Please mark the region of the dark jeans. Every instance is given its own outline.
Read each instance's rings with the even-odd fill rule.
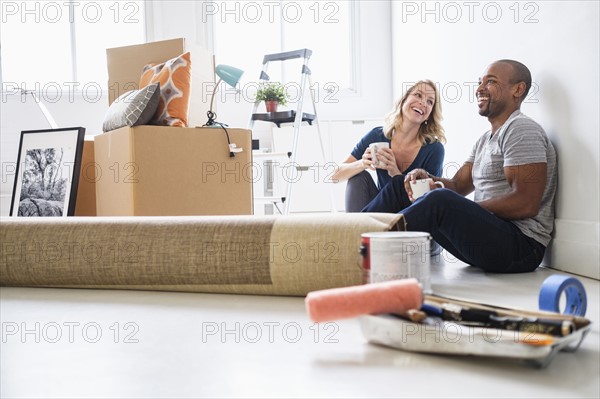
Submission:
[[[411,204],[404,187],[404,176],[397,176],[385,187],[378,194],[362,211],[371,212],[403,213],[407,223],[407,229],[411,231],[421,231],[430,233],[433,239],[454,256],[464,262],[490,272],[505,273],[529,272],[535,270],[542,261],[546,247],[524,234],[511,222],[497,217],[474,202],[448,189],[435,189],[421,197]]]
[[[345,206],[346,212],[359,212],[376,197],[379,191],[374,181],[369,172],[363,170],[362,172],[354,176],[348,180],[345,193]]]

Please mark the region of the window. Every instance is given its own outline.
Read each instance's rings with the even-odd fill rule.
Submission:
[[[143,43],[145,39],[144,14],[143,1],[69,1],[26,1],[2,1],[2,25],[0,33],[2,38],[2,76],[4,83],[11,83],[28,90],[45,91],[62,91],[81,90],[87,85],[107,90],[106,48]]]
[[[334,84],[340,92],[356,89],[355,76],[355,57],[353,53],[358,14],[357,3],[352,1],[284,1],[263,2],[205,2],[203,14],[211,16],[214,27],[214,47],[217,63],[228,64],[243,69],[246,74],[243,79],[252,82],[258,81],[262,65],[262,55],[307,48],[313,51],[309,64],[312,72],[313,88],[321,90],[327,89],[327,85]],[[291,61],[278,65],[270,63],[268,73],[273,81],[299,81],[301,60],[297,62]]]

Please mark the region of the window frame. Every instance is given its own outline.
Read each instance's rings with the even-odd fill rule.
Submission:
[[[6,57],[0,57],[0,81],[4,89],[4,83],[16,84],[21,91],[32,92],[36,93],[36,95],[46,97],[45,94],[50,94],[60,99],[64,95],[81,97],[85,95],[84,90],[79,81],[79,76],[82,69],[78,67],[77,48],[77,27],[78,16],[65,18],[66,22],[61,21],[59,22],[68,24],[69,32],[69,42],[68,46],[70,55],[70,61],[68,64],[70,67],[70,81],[65,81],[62,85],[56,84],[49,88],[42,87],[54,82],[44,82],[44,84],[37,84],[32,87],[26,87],[24,78],[17,82],[10,81],[6,81],[2,66],[3,65],[2,58],[6,59]],[[140,6],[140,23],[142,27],[142,38],[143,42],[147,42],[148,32],[148,0],[137,0]],[[74,6],[80,3],[76,0],[68,0],[62,4],[71,14]],[[101,96],[108,95],[109,88],[100,85],[101,92]],[[95,82],[85,82],[88,83],[97,83],[100,79]],[[120,0],[115,0],[116,4]]]

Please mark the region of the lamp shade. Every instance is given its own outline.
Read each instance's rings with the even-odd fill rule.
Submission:
[[[224,81],[232,87],[235,87],[244,72],[237,68],[227,65],[221,65],[216,65],[215,71],[218,77]]]

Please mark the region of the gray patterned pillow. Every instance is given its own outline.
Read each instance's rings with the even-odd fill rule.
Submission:
[[[106,132],[126,126],[133,126],[147,124],[152,118],[159,104],[160,98],[160,87],[159,83],[155,83],[138,90],[133,90],[125,93],[117,98],[110,106],[105,116],[103,124],[103,131]]]

